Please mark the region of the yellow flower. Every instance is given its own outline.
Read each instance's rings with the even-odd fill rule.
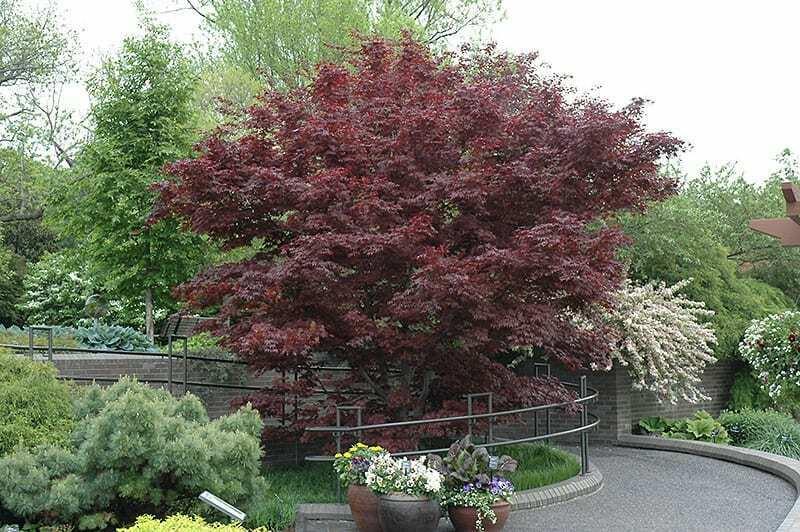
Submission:
[[[342,456],[342,454],[340,453],[336,453],[335,456],[335,458],[341,458]]]
[[[369,447],[369,450],[375,452],[379,452],[383,450],[383,448],[379,446],[373,446]]]
[[[350,459],[352,456],[353,455],[349,452],[345,452],[343,456],[345,457],[343,458]]]
[[[357,449],[358,448],[368,448],[366,447],[368,446],[363,443],[360,442],[356,444]]]

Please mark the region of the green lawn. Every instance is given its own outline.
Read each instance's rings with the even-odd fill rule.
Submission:
[[[541,445],[523,444],[497,448],[496,453],[509,455],[518,461],[519,465],[518,469],[510,478],[518,491],[531,489],[559,482],[577,475],[580,471],[580,463],[574,455],[548,445]]]
[[[266,468],[265,474],[270,486],[257,512],[250,515],[254,522],[277,531],[284,530],[293,524],[297,505],[304,502],[313,503],[337,502],[333,469],[329,464],[303,464],[298,466]],[[498,454],[508,454],[519,462],[519,470],[510,477],[518,491],[526,490],[562,481],[578,474],[580,470],[579,462],[573,455],[547,445],[524,444],[498,448],[494,451]]]

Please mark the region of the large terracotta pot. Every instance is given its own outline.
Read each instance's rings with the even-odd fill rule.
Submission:
[[[379,496],[379,519],[383,532],[433,532],[437,529],[442,513],[438,502],[429,498],[396,493]]]
[[[382,532],[378,516],[379,499],[367,486],[351,485],[347,491],[347,498],[357,529],[361,532]]]
[[[469,507],[457,507],[448,507],[448,514],[456,532],[474,532],[477,530],[476,523],[478,518],[476,509]],[[489,519],[484,519],[483,524],[485,532],[499,532],[503,529],[511,511],[511,504],[505,501],[496,503],[492,507],[496,517],[496,522],[492,523]]]

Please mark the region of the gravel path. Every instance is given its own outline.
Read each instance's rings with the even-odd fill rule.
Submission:
[[[609,531],[710,532],[774,532],[787,515],[795,500],[796,495],[793,487],[775,476],[741,465],[681,453],[613,447],[591,447],[590,458],[604,476],[604,487],[593,495],[544,509],[514,512],[505,527],[505,532],[605,532]]]

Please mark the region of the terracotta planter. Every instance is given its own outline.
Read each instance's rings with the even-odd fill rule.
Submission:
[[[438,502],[429,498],[396,493],[379,496],[379,519],[383,532],[436,532],[442,513]]]
[[[357,529],[361,532],[382,532],[378,516],[378,510],[379,502],[378,498],[367,486],[351,485],[347,491],[347,498]]]
[[[471,507],[449,507],[448,514],[456,532],[476,532],[477,510]],[[503,529],[511,511],[511,506],[509,502],[503,502],[495,503],[492,508],[496,516],[496,522],[492,523],[489,519],[484,519],[483,523],[485,532],[499,532]]]

